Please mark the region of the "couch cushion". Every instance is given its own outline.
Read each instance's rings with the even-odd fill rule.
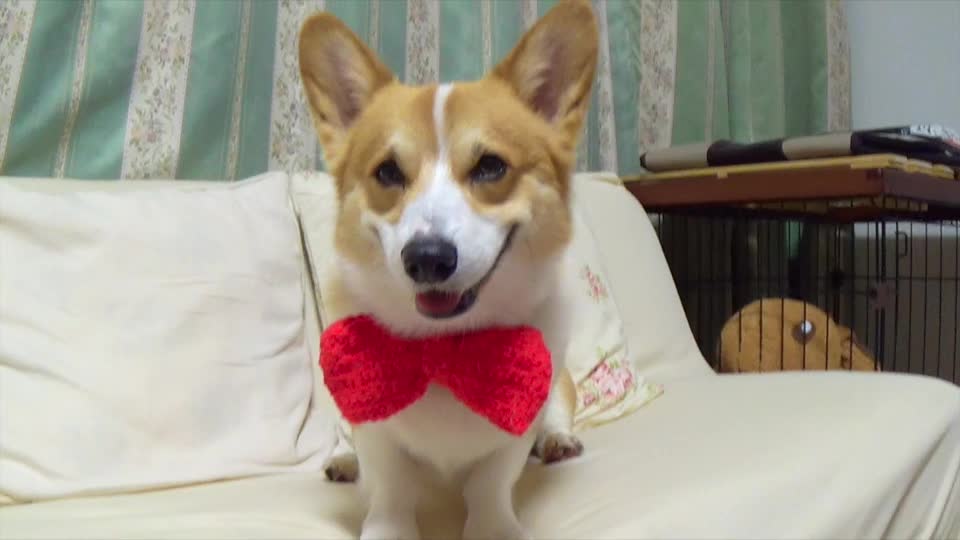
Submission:
[[[300,238],[284,174],[270,174],[237,184],[139,184],[135,190],[98,190],[97,182],[30,183],[0,181],[0,415],[0,495],[26,500],[143,489],[274,472],[318,469],[332,447],[331,419],[311,411],[313,357],[305,342]]]
[[[545,467],[532,460],[519,483],[516,500],[521,522],[530,525],[534,538],[765,538],[956,538],[960,532],[957,478],[960,461],[960,394],[955,386],[931,379],[894,375],[831,373],[789,373],[776,375],[700,377],[671,383],[665,395],[634,415],[582,434],[589,451],[583,458]],[[132,495],[59,501],[0,509],[3,536],[11,538],[356,538],[364,509],[354,486],[326,483],[319,474],[291,474]],[[425,503],[419,522],[427,538],[458,538],[464,514],[459,504],[444,504],[441,499],[460,500],[441,492]]]
[[[647,380],[638,370],[626,339],[618,305],[609,290],[605,265],[594,236],[579,207],[576,203],[574,210],[574,238],[567,257],[561,285],[569,301],[571,328],[576,329],[569,337],[565,359],[578,389],[578,404],[575,417],[575,429],[581,429],[617,419],[639,408],[658,396],[662,390],[660,386]],[[332,313],[334,302],[323,300],[330,295],[328,283],[337,270],[333,253],[333,233],[336,216],[335,192],[333,178],[323,172],[292,175],[292,192],[303,231],[322,320],[327,323],[345,314]]]
[[[613,173],[584,173],[575,176],[575,189],[578,205],[591,231],[622,321],[632,360],[642,375],[659,382],[712,373],[695,342],[657,236],[650,220],[643,208]]]
[[[573,211],[574,223],[574,236],[567,253],[566,270],[562,275],[560,286],[565,290],[568,300],[569,322],[572,332],[567,343],[566,364],[576,384],[578,400],[574,418],[574,430],[581,430],[621,418],[653,400],[663,392],[662,386],[649,380],[639,369],[624,332],[624,325],[618,305],[611,291],[608,272],[594,234],[585,218],[580,204],[575,200]]]

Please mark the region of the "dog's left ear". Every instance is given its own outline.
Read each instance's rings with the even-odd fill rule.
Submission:
[[[349,129],[378,90],[395,81],[395,76],[359,38],[342,22],[334,16],[327,13],[320,13],[309,18],[301,29],[299,39],[299,63],[301,78],[319,139],[328,162],[336,159]]]
[[[549,122],[559,127],[575,142],[578,138],[588,104],[597,62],[598,48],[598,31],[594,13],[589,0],[564,0],[557,4],[526,33],[514,49],[493,71],[491,75],[506,81],[531,109]]]

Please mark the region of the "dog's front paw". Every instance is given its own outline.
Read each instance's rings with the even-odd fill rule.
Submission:
[[[359,468],[357,455],[351,452],[349,453],[335,454],[328,459],[324,465],[324,472],[328,480],[335,482],[348,483],[355,482],[358,476]]]
[[[553,432],[551,433],[542,433],[537,439],[535,446],[536,455],[545,463],[552,463],[580,456],[583,451],[583,444],[576,436],[571,433],[565,432]]]

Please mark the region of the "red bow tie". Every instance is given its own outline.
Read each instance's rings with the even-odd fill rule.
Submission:
[[[551,357],[539,331],[529,327],[488,329],[470,333],[417,339],[404,339],[393,336],[369,316],[358,316],[337,321],[322,333],[320,362],[326,385],[344,417],[353,424],[383,420],[411,405],[423,395],[431,382],[445,386],[465,405],[503,430],[514,435],[522,435],[537,416],[549,393],[552,373]]]

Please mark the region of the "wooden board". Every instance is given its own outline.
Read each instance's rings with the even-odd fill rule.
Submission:
[[[743,174],[769,173],[786,171],[815,173],[819,170],[843,168],[854,170],[881,169],[890,169],[930,176],[947,180],[958,180],[958,172],[943,165],[937,165],[892,154],[877,154],[861,156],[789,161],[691,169],[631,176],[623,178],[625,182],[643,182],[710,177],[721,179]]]
[[[840,221],[858,221],[889,217],[929,219],[960,219],[960,183],[952,169],[894,155],[862,156],[708,168],[646,175],[624,179],[624,185],[649,212],[716,212],[731,209],[759,211],[776,211],[780,215],[790,213]]]

